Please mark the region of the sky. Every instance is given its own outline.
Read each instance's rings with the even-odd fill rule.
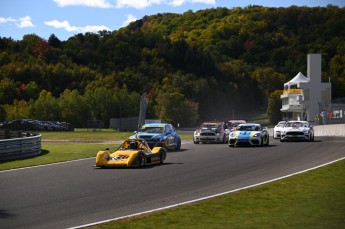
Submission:
[[[79,33],[91,32],[96,33],[102,30],[114,31],[126,26],[131,22],[142,18],[147,15],[148,16],[160,13],[177,13],[182,14],[190,9],[194,12],[203,9],[207,9],[221,7],[226,7],[230,9],[236,7],[245,7],[251,5],[258,5],[272,7],[306,6],[311,7],[332,5],[340,7],[345,7],[345,0],[245,0],[0,0],[0,37],[5,37],[20,40],[27,34],[36,34],[47,41],[52,33],[62,41],[67,39]]]

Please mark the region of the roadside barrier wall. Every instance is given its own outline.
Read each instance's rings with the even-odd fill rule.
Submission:
[[[4,161],[22,158],[33,156],[41,154],[41,136],[42,135],[38,134],[27,133],[19,135],[17,131],[16,134],[16,138],[4,139],[0,139],[0,161]]]
[[[331,125],[320,125],[314,126],[314,132],[315,136],[345,136],[345,124],[333,124]]]

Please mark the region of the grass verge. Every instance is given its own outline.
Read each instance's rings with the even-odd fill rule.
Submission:
[[[328,228],[337,229],[341,229],[345,228],[345,184],[344,180],[345,162],[344,160],[321,168],[278,181],[253,188],[215,198],[162,211],[132,218],[124,219],[91,227],[94,229],[126,229],[137,228],[135,229],[158,228],[172,229],[181,228],[225,228],[248,229],[252,228],[269,229],[273,228],[288,229],[292,228],[297,229],[324,229]]]
[[[73,160],[87,158],[91,157],[95,157],[98,151],[104,149],[108,147],[112,150],[117,149],[118,145],[114,144],[110,145],[101,144],[69,143],[63,143],[65,144],[57,143],[42,143],[42,154],[33,157],[4,162],[0,163],[0,170],[4,170],[25,167],[53,163]]]

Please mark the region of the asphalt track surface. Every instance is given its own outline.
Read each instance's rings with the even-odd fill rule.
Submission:
[[[1,228],[65,228],[83,225],[176,204],[244,187],[301,171],[345,157],[345,138],[327,137],[317,138],[315,142],[286,142],[282,143],[278,140],[270,139],[270,147],[240,147],[230,148],[225,144],[202,144],[184,143],[181,150],[169,152],[165,163],[161,165],[133,169],[99,169],[94,166],[95,158],[64,163],[0,172],[0,222]]]

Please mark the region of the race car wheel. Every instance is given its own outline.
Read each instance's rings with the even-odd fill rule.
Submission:
[[[165,150],[161,150],[160,157],[160,164],[163,164],[166,157],[166,155],[164,151]]]
[[[269,136],[267,136],[267,139],[266,146],[270,145],[269,144]]]
[[[139,153],[138,158],[138,165],[139,167],[143,167],[145,164],[145,159],[143,153]]]
[[[199,141],[195,141],[193,137],[193,143],[195,144],[199,144]]]
[[[181,140],[179,138],[177,145],[176,150],[180,150],[181,148]]]

